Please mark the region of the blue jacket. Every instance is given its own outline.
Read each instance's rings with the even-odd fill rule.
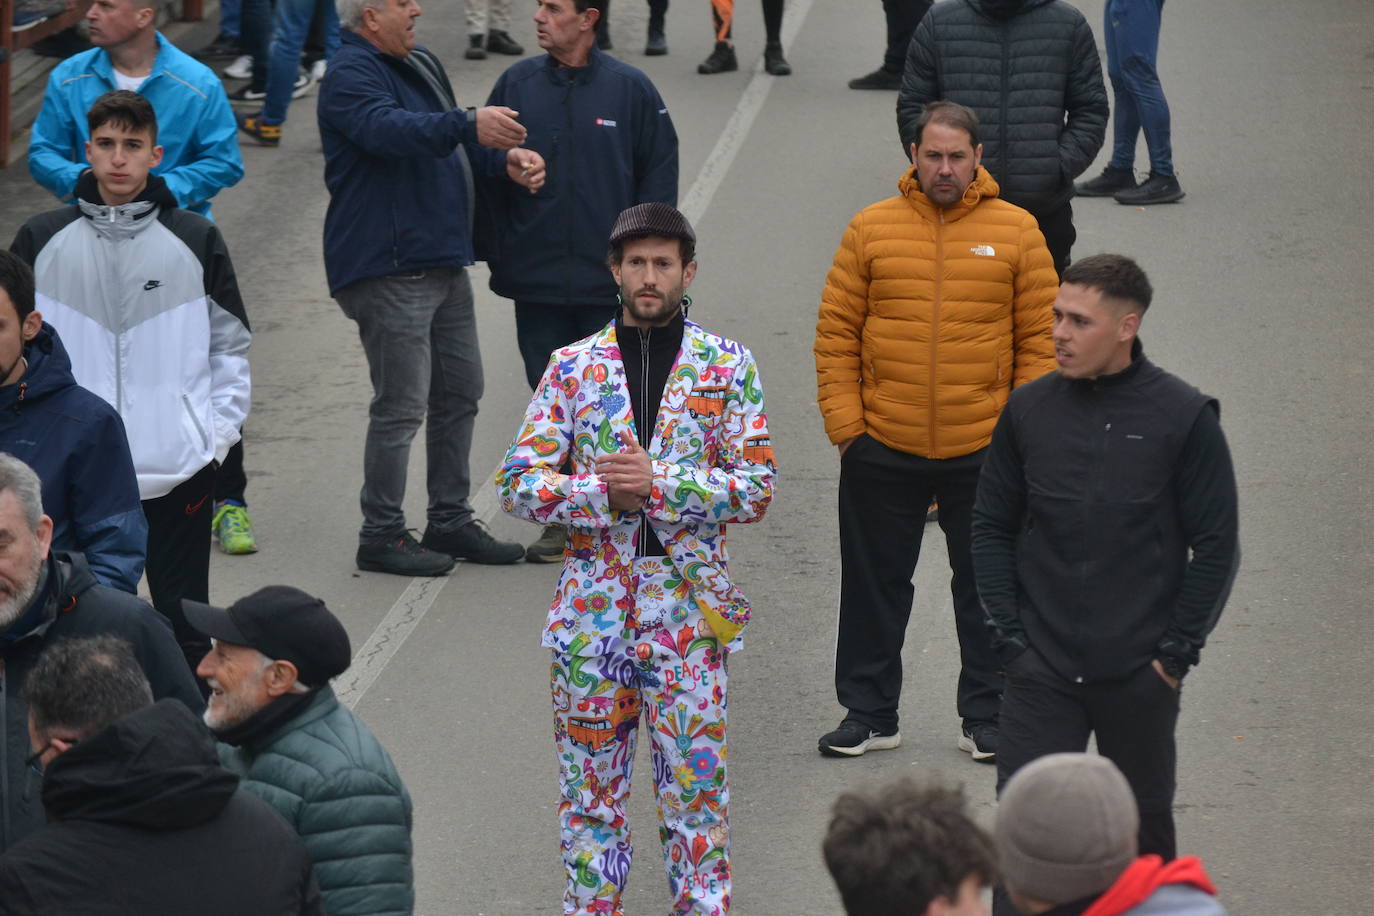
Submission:
[[[490,204],[491,234],[482,251],[491,266],[491,290],[514,300],[550,304],[615,306],[617,289],[606,264],[607,238],[619,212],[638,203],[661,202],[676,206],[678,194],[678,138],[664,101],[648,77],[638,69],[592,48],[586,67],[563,68],[550,56],[529,58],[512,65],[497,81],[486,104],[514,108],[529,132],[524,147],[540,152],[547,164],[547,182],[535,196],[513,183],[484,187],[484,201]]]
[[[386,54],[352,31],[342,31],[340,49],[331,61],[319,91],[317,113],[325,161],[325,182],[331,196],[324,225],[324,260],[331,294],[363,279],[435,268],[462,268],[474,261],[471,233],[472,203],[468,189],[472,177],[504,174],[506,153],[479,147],[473,115],[442,100],[422,75],[402,59]],[[465,173],[458,150],[462,143],[471,164],[472,176]],[[418,47],[412,54],[429,54]]]
[[[163,159],[153,173],[162,177],[181,207],[210,218],[210,199],[221,189],[235,185],[244,175],[234,116],[219,78],[210,69],[175,47],[158,33],[158,51],[151,74],[138,90],[153,105],[159,123],[158,142],[164,149]],[[89,139],[86,115],[94,100],[117,87],[110,57],[104,49],[95,48],[66,59],[51,72],[39,115],[32,128],[28,158],[30,173],[38,183],[66,201],[72,197],[79,174],[89,167],[83,146]]]
[[[41,479],[43,511],[54,520],[52,549],[83,553],[98,582],[135,594],[145,565],[147,529],[123,422],[114,408],[98,396],[76,384],[67,352],[53,327],[47,323],[25,350],[28,368],[17,384],[0,388],[0,448],[28,464]]]

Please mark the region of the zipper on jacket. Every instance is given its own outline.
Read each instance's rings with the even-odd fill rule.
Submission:
[[[183,392],[181,396],[182,403],[196,430],[201,439],[202,447],[207,450],[211,447],[204,428],[192,408],[188,395]]]
[[[639,327],[638,332],[641,346],[640,399],[640,407],[637,418],[637,431],[641,446],[647,451],[652,441],[652,430],[648,430],[649,376],[651,328]],[[649,532],[647,512],[641,509],[640,516],[640,529],[636,549],[636,557],[645,556],[645,546]]]
[[[929,402],[930,458],[938,458],[936,427],[938,336],[939,330],[940,307],[942,296],[944,210],[940,208],[937,212],[934,294],[932,306],[931,333],[929,368]]]

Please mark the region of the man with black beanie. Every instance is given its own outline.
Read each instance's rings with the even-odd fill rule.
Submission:
[[[223,609],[197,602],[183,602],[187,620],[214,643],[197,670],[212,690],[204,719],[219,739],[221,763],[242,778],[244,786],[272,805],[301,836],[313,860],[325,907],[330,916],[411,914],[414,904],[411,833],[411,799],[388,754],[368,728],[337,699],[328,682],[349,668],[352,653],[346,631],[322,601],[290,586],[267,586]]]
[[[726,913],[731,886],[726,757],[727,657],[739,649],[750,603],[730,580],[725,547],[725,525],[761,519],[774,493],[774,463],[757,369],[749,350],[686,319],[686,291],[696,272],[694,232],[685,217],[670,205],[647,202],[622,211],[611,230],[609,262],[623,305],[617,318],[591,337],[554,352],[497,479],[503,510],[529,520],[569,526],[563,568],[541,642],[553,652],[551,678],[562,791],[559,814],[567,882],[563,913],[621,912],[621,895],[630,866],[630,833],[626,815],[638,722],[643,713],[652,743],[665,860],[675,913]]]

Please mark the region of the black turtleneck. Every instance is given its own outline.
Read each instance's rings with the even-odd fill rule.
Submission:
[[[285,694],[272,701],[241,723],[216,733],[217,739],[234,747],[252,744],[276,731],[283,725],[293,719],[306,709],[317,696],[317,690],[304,694]]]
[[[620,350],[639,444],[648,451],[652,441],[662,394],[669,374],[680,350],[685,326],[684,314],[680,309],[668,324],[659,328],[636,327],[623,324],[623,311],[616,319],[616,336]],[[641,524],[641,535],[638,556],[664,556],[667,552],[645,519]]]

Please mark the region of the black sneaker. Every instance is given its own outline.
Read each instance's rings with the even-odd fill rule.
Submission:
[[[1123,190],[1133,189],[1137,186],[1134,171],[1130,169],[1121,170],[1107,166],[1098,177],[1075,185],[1075,191],[1078,196],[1089,197],[1105,197],[1112,196]]]
[[[902,72],[895,72],[880,68],[863,76],[848,81],[848,88],[855,90],[882,90],[895,91],[901,89],[902,79]]]
[[[545,526],[539,539],[529,545],[525,552],[525,558],[527,562],[551,563],[563,562],[567,540],[567,529],[563,524],[553,523]]]
[[[765,71],[771,75],[778,76],[784,76],[792,74],[792,69],[784,57],[782,45],[769,43],[765,46],[764,57]]]
[[[484,45],[484,36],[480,34],[469,35],[469,46],[465,51],[465,58],[471,60],[483,60],[487,58],[487,52]]]
[[[1147,179],[1136,188],[1121,191],[1113,196],[1119,204],[1139,206],[1170,203],[1180,201],[1185,195],[1176,177],[1161,175],[1152,171]]]
[[[901,744],[900,732],[894,731],[885,733],[870,729],[867,725],[852,719],[845,719],[837,729],[821,737],[818,747],[821,755],[839,757],[852,757],[861,756],[870,750],[895,749]]]
[[[975,723],[963,728],[957,744],[960,750],[970,753],[974,761],[989,764],[995,763],[999,734],[997,725],[989,723]]]
[[[431,551],[420,545],[408,530],[397,537],[359,545],[356,556],[357,567],[362,570],[412,576],[438,576],[449,572],[455,564],[454,558],[444,553]]]
[[[251,84],[247,84],[227,93],[227,97],[231,103],[262,103],[266,97],[265,89],[261,90],[252,88]]]
[[[518,43],[506,32],[502,30],[491,30],[487,36],[485,49],[489,52],[512,56],[524,55],[524,47]]]
[[[698,74],[713,74],[738,70],[738,61],[733,47],[728,43],[721,41],[717,41],[713,51],[698,67]]]
[[[193,56],[201,60],[236,57],[241,54],[239,38],[221,32],[212,43],[194,52]]]
[[[668,49],[664,28],[650,25],[647,32],[647,38],[644,52],[645,56],[662,56],[668,54]]]
[[[451,532],[439,533],[428,527],[421,541],[422,546],[452,557],[480,564],[501,565],[518,562],[525,554],[525,548],[517,543],[496,540],[481,520],[474,520]]]

